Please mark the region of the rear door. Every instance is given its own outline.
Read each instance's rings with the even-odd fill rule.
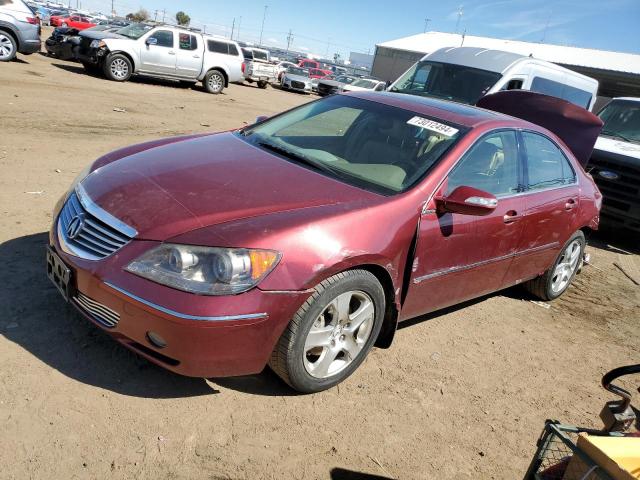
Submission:
[[[525,191],[523,198],[526,202],[522,245],[509,273],[508,283],[513,284],[532,278],[545,271],[551,266],[561,248],[578,227],[579,188],[575,171],[560,147],[548,137],[537,132],[521,131],[521,139],[525,155]]]
[[[147,36],[145,42],[141,48],[140,57],[141,61],[140,72],[169,75],[174,76],[176,73],[176,65],[177,59],[174,32],[170,30],[159,29],[152,32]],[[151,45],[146,43],[150,38],[155,38],[158,43]]]
[[[494,194],[498,200],[497,208],[490,214],[483,216],[474,216],[451,213],[440,214],[436,212],[434,203],[428,204],[420,221],[412,274],[402,314],[403,319],[409,318],[475,298],[502,288],[513,259],[520,246],[523,227],[522,218],[526,205],[521,194],[522,174],[522,160],[519,152],[516,132],[510,128],[490,133],[480,138],[469,150],[452,170],[438,190],[437,195],[447,195],[460,186],[470,186]]]
[[[201,44],[201,37],[185,32],[178,32],[178,43],[176,69],[176,74],[181,77],[192,79],[198,79],[202,70],[204,45]]]

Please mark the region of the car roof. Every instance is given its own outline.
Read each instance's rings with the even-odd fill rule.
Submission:
[[[434,61],[465,66],[483,70],[501,73],[517,61],[528,58],[518,54],[497,50],[473,47],[446,47],[438,50],[424,57],[423,60]]]
[[[507,115],[460,103],[420,96],[387,92],[350,92],[349,95],[375,102],[412,111],[430,117],[434,117],[464,126],[472,128],[489,121],[510,121],[521,125],[530,123]]]

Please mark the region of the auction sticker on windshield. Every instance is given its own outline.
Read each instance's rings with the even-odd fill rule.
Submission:
[[[414,117],[407,121],[407,124],[430,130],[441,134],[445,136],[450,137],[456,134],[459,130],[454,128],[429,119],[423,118],[418,116],[414,116]]]

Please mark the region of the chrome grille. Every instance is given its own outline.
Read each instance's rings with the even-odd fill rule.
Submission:
[[[78,188],[75,192],[70,195],[60,213],[58,221],[58,234],[62,248],[68,253],[90,260],[98,260],[111,255],[131,241],[137,232],[132,228],[115,218],[93,203],[82,189]]]
[[[306,86],[305,83],[297,81],[291,81],[291,87],[297,89],[305,89]]]
[[[77,295],[74,299],[76,302],[88,315],[99,323],[108,328],[112,328],[116,327],[121,316],[116,312],[81,293],[79,291]]]

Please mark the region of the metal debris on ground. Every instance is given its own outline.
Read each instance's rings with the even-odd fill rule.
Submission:
[[[114,107],[113,110],[114,112],[125,113],[126,113],[126,109],[117,107]]]

